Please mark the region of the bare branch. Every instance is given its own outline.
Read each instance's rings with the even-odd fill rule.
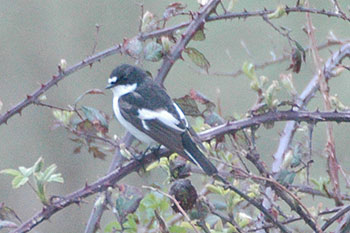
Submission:
[[[273,154],[274,160],[272,166],[272,172],[276,174],[279,170],[282,163],[284,154],[287,150],[291,142],[298,124],[295,122],[288,122],[285,127],[281,134],[279,143],[278,148],[274,155]],[[350,57],[350,44],[345,44],[336,52],[329,58],[323,67],[324,74],[327,81],[336,75],[334,71],[341,62],[345,57]],[[309,102],[312,99],[319,88],[318,75],[315,75],[311,80],[297,99],[295,104],[302,110]]]

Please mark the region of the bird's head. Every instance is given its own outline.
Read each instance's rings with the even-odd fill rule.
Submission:
[[[135,66],[130,65],[126,64],[124,64],[115,68],[112,72],[108,80],[108,85],[105,87],[108,89],[115,87],[119,85],[125,85],[140,84],[148,74],[143,70]]]

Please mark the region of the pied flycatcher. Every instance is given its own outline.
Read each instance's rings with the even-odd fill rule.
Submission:
[[[159,86],[153,81],[145,71],[137,67],[126,64],[123,64],[114,69],[111,74],[106,88],[113,90],[113,109],[116,117],[123,126],[134,136],[141,141],[150,145],[160,144],[188,159],[195,164],[203,169],[206,174],[212,175],[217,173],[217,169],[205,156],[200,150],[192,138],[189,129],[189,125],[182,111],[177,104],[173,102],[169,95]]]

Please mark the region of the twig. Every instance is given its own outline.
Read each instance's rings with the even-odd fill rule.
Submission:
[[[85,228],[85,229],[84,233],[94,233],[97,228],[101,218],[104,210],[105,210],[107,203],[108,197],[111,193],[105,192],[99,195],[96,200],[94,207],[91,212],[90,215],[89,219]],[[123,158],[124,158],[121,154],[119,146],[119,144],[116,148],[114,157],[112,163],[111,163],[107,174],[109,174],[114,170],[121,165],[124,160]],[[121,141],[121,144],[125,144],[126,147],[129,147],[132,143],[133,140],[131,135],[128,132],[123,138]],[[105,200],[104,201],[102,205],[96,205],[97,201],[101,199]]]
[[[43,103],[39,101],[35,101],[34,104],[40,106],[47,107],[51,109],[56,109],[62,111],[72,112],[76,112],[76,111],[72,109],[64,108],[56,106],[54,106],[49,104]]]
[[[78,63],[55,75],[48,81],[44,84],[41,84],[40,88],[28,96],[23,100],[17,104],[9,110],[4,114],[0,116],[0,124],[7,123],[8,119],[15,115],[17,113],[21,114],[21,111],[26,107],[36,102],[39,97],[48,90],[55,85],[60,81],[66,77],[79,70],[94,63],[95,62],[112,55],[120,52],[121,45],[116,45],[106,50],[89,57]]]
[[[188,66],[193,69],[197,72],[201,74],[213,76],[226,76],[235,78],[245,73],[243,71],[242,68],[232,72],[208,72],[201,70],[203,69],[198,69],[191,66]],[[287,60],[290,59],[290,54],[285,54],[278,58],[258,64],[253,64],[255,70],[263,69],[271,65],[277,64]],[[333,40],[333,39],[316,46],[319,50],[335,45],[342,45],[350,42],[350,40]],[[305,49],[306,52],[310,51],[310,47],[309,47]]]
[[[336,12],[337,14],[339,11],[339,15],[340,14],[345,18],[347,18],[346,14],[344,12],[341,8],[337,0],[331,0],[333,1]]]
[[[241,191],[237,188],[233,186],[227,182],[223,182],[225,183],[225,186],[224,187],[233,191],[236,193],[248,202],[254,206],[263,213],[265,217],[266,217],[273,222],[273,224],[277,226],[283,233],[292,232],[288,230],[288,229],[272,216],[268,210],[255,200],[251,198],[247,195]],[[224,181],[223,179],[222,181]]]
[[[322,232],[317,224],[313,221],[312,216],[310,216],[304,212],[302,208],[296,204],[293,200],[286,195],[286,193],[273,183],[269,182],[267,183],[271,185],[265,190],[268,191],[272,195],[276,194],[293,210],[303,219],[305,223],[311,227],[315,232]],[[265,167],[263,162],[260,159],[260,155],[254,151],[250,151],[252,152],[246,155],[247,159],[251,161],[251,162],[258,170],[261,175],[265,177],[269,177],[270,175],[267,171]],[[264,198],[263,205],[265,209],[269,207],[268,206],[265,208],[264,203],[266,201]]]
[[[306,193],[310,194],[314,196],[319,196],[327,198],[334,198],[334,193],[330,191],[327,191],[327,193],[323,192],[322,192],[319,190],[313,189],[313,188],[309,186],[299,185],[291,185],[291,187],[295,188],[299,192]],[[341,194],[341,199],[346,201],[350,201],[350,195],[345,194]]]
[[[26,232],[50,217],[65,207],[75,203],[79,203],[83,199],[95,193],[104,191],[109,187],[113,187],[119,180],[133,172],[141,168],[139,161],[132,161],[122,166],[117,166],[121,164],[116,160],[122,156],[118,154],[112,164],[110,168],[112,172],[93,183],[82,188],[52,203],[25,222],[11,233],[19,232]],[[281,120],[281,116],[290,114],[294,117],[285,117],[285,120],[298,119],[307,120],[306,113],[294,112],[289,111],[280,115],[276,113],[267,113],[266,115],[275,114],[273,118],[269,117],[257,116],[259,120],[257,121],[251,119],[243,124],[242,121],[233,122],[214,128],[214,130],[208,130],[198,134],[201,140],[209,140],[225,133],[227,133],[254,125],[258,123],[262,124],[266,121],[272,121],[275,119]],[[333,120],[350,122],[350,113],[340,113],[332,112],[330,113],[318,113],[308,118],[309,121],[320,120],[328,120],[333,119]],[[159,158],[151,152],[144,157],[143,161],[145,166]],[[158,154],[160,157],[168,156],[172,153],[165,149],[161,149]],[[264,166],[263,164],[259,169],[259,162],[254,163],[257,168],[263,172]],[[124,142],[126,144],[132,140],[130,138],[126,138]],[[230,128],[226,130],[222,128],[226,126]],[[115,153],[121,153],[118,149]],[[323,116],[325,119],[320,118],[319,116]]]
[[[315,111],[317,112],[297,111],[279,111],[277,112],[270,112],[263,114],[236,121],[230,121],[222,125],[217,126],[203,132],[199,134],[201,139],[205,141],[210,140],[216,136],[221,136],[228,133],[234,133],[235,131],[254,126],[260,125],[267,122],[286,121],[295,120],[299,122],[303,121],[316,123],[319,122],[326,122],[330,121],[341,122],[350,122],[350,112],[323,112]]]
[[[276,31],[282,36],[287,38],[288,40],[288,44],[289,42],[290,47],[292,47],[291,41],[294,41],[292,42],[297,43],[289,34],[289,32],[285,33],[284,33],[277,27],[271,22],[267,16],[268,15],[263,15],[262,17],[264,21],[268,24]]]
[[[187,214],[183,209],[177,200],[172,196],[160,190],[150,186],[141,186],[144,188],[154,191],[158,192],[163,195],[169,198],[176,206],[181,213],[185,218],[188,223],[192,226],[193,230],[197,233],[199,233],[198,231],[191,221],[191,220]]]
[[[94,45],[92,50],[92,54],[91,52],[92,56],[96,51],[97,46],[98,42],[98,37],[101,25],[97,24],[94,26],[96,27],[95,38]]]
[[[313,8],[301,7],[302,6],[295,7],[291,7],[285,6],[285,11],[287,14],[292,13],[298,13],[296,12],[303,13],[309,13],[328,16],[329,17],[333,17],[340,18],[342,19],[350,22],[350,18],[337,13],[327,11],[324,9],[321,10]],[[225,14],[214,16],[210,16],[207,21],[223,19],[242,18],[246,18],[254,16],[261,16],[273,13],[276,10],[270,10],[250,11],[246,11],[246,10],[243,12],[238,12],[240,13],[232,12],[228,12]]]
[[[210,14],[216,7],[219,4],[221,0],[210,0],[206,5],[202,7],[193,20],[189,25],[185,31],[181,36],[181,39],[174,45],[169,54],[165,57],[156,77],[155,80],[158,84],[162,86],[165,78],[176,60],[180,58],[181,54],[191,39],[202,25],[204,25],[208,18]]]
[[[285,127],[281,134],[277,151],[273,154],[274,160],[272,166],[272,172],[277,173],[280,169],[281,165],[283,161],[283,155],[287,150],[291,142],[297,127],[297,122],[288,122]],[[350,57],[350,44],[345,44],[336,52],[329,58],[323,67],[323,72],[328,82],[331,78],[335,76],[334,70],[341,62],[345,57]],[[304,108],[314,96],[317,91],[319,87],[318,79],[318,75],[315,75],[311,80],[297,99],[295,104],[300,107],[300,110]]]
[[[350,211],[350,205],[348,205],[344,207],[339,211],[332,217],[323,224],[322,228],[323,232],[325,230],[333,223],[341,217],[346,213]]]
[[[18,103],[4,114],[0,116],[0,124],[7,123],[8,119],[15,115],[16,113],[20,114],[22,110],[36,101],[39,97],[53,86],[66,77],[75,72],[104,58],[108,57],[121,51],[121,43],[112,47],[101,52],[91,56],[59,73],[58,75],[54,75],[52,79],[41,85],[41,87],[30,95],[27,95],[27,98]],[[245,18],[255,16],[260,16],[272,13],[275,11],[273,10],[264,10],[260,11],[251,12],[245,11],[240,13],[236,13],[228,12],[222,15],[216,16],[210,16],[205,19],[207,23],[208,22],[219,20],[239,18]],[[142,41],[159,36],[173,34],[176,30],[187,27],[192,21],[182,23],[171,27],[158,30],[148,33],[140,34],[137,38]],[[323,15],[330,17],[335,17],[350,21],[350,18],[344,18],[340,15],[332,12],[328,12],[324,10],[312,9],[301,7],[295,7],[289,8],[289,7],[285,9],[287,13],[306,12]],[[163,79],[168,72],[169,72],[169,68],[165,69],[165,67],[159,75],[158,73],[159,79]],[[171,62],[168,58],[167,67],[172,66],[168,63]]]
[[[334,199],[337,205],[342,205],[340,197],[340,191],[338,171],[339,169],[339,165],[337,161],[335,146],[335,141],[333,131],[333,127],[331,123],[327,121],[327,142],[325,150],[328,156],[327,161],[328,171],[333,188],[333,190],[336,194]],[[331,111],[331,106],[328,82],[327,84],[323,71],[322,73],[321,59],[319,55],[318,51],[316,47],[316,40],[314,32],[314,27],[312,22],[310,13],[306,13],[306,17],[308,28],[308,33],[312,50],[313,59],[315,64],[316,70],[317,75],[321,93],[323,98],[324,107],[326,111]],[[306,6],[309,6],[309,1],[306,1]]]
[[[324,215],[334,213],[339,211],[343,208],[339,207],[337,207],[335,208],[330,210],[326,210],[319,213],[317,214],[320,215]],[[272,228],[275,227],[273,224],[269,224],[261,227],[248,230],[248,232],[255,232],[259,230]],[[296,221],[302,220],[302,218],[300,217],[290,217],[290,218],[282,222],[282,224],[287,224],[292,223]]]

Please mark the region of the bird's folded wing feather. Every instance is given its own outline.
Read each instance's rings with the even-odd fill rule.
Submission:
[[[158,103],[151,106],[150,101],[146,101],[150,96],[142,97],[137,91],[123,96],[119,100],[119,110],[124,118],[138,129],[149,136],[160,144],[177,153],[183,154],[183,148],[181,135],[186,131],[186,127],[177,112],[170,98],[168,103],[159,104],[163,100],[164,102],[164,95],[161,99],[159,96],[152,96],[153,94],[149,94],[154,98],[158,98]],[[165,106],[171,106],[170,109],[161,108]],[[143,98],[144,101],[138,101],[138,98]],[[160,92],[152,92],[156,94]],[[167,114],[169,112],[169,117]]]

